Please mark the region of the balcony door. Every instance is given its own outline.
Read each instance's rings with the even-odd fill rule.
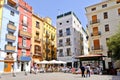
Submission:
[[[96,23],[97,21],[97,15],[93,15],[92,18],[92,23]]]
[[[99,50],[100,48],[100,44],[99,39],[95,40],[94,41],[94,50]]]
[[[96,35],[94,36],[98,35],[98,27],[94,27],[93,30],[93,35]]]

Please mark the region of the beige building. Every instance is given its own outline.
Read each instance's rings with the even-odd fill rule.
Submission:
[[[42,41],[43,27],[43,19],[41,18],[37,15],[33,14],[32,17],[32,43],[31,41],[32,46],[31,50],[32,54],[33,62],[35,62],[43,60],[43,56],[42,49],[43,51],[42,47],[43,49],[42,45]]]
[[[112,64],[111,55],[111,51],[109,51],[106,43],[112,35],[114,35],[117,29],[120,22],[120,0],[103,0],[103,1],[97,4],[92,5],[85,8],[86,10],[86,15],[88,19],[88,28],[87,26],[89,33],[88,32],[89,36],[90,50],[91,55],[92,54],[102,54],[106,56],[108,56],[104,58],[105,62],[105,66],[106,68],[110,68],[110,67]]]

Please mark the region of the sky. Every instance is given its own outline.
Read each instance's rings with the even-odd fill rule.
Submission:
[[[52,25],[55,26],[56,26],[56,17],[60,14],[65,13],[69,11],[73,11],[79,19],[80,20],[83,27],[86,28],[87,20],[86,14],[85,7],[95,4],[102,1],[103,0],[23,0],[25,1],[30,5],[34,8],[33,9],[34,13],[38,14],[40,17],[50,17],[52,20]]]

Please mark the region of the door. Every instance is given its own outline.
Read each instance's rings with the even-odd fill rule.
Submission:
[[[11,72],[12,66],[13,63],[7,62],[5,62],[4,65],[4,72]]]
[[[95,40],[94,41],[94,50],[99,50],[100,48],[100,44],[99,39]]]
[[[21,65],[21,71],[24,71],[24,62],[22,62]]]

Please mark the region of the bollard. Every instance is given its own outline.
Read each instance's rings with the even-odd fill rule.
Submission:
[[[27,72],[25,70],[25,76],[27,76]]]
[[[13,73],[13,77],[16,77],[16,75],[17,74]]]

